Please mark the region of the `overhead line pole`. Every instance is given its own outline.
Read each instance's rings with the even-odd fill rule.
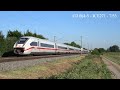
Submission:
[[[56,44],[56,36],[54,36],[54,40],[55,46],[55,54],[56,52],[56,47],[57,49]]]
[[[82,35],[81,37],[81,49],[82,47]]]
[[[82,35],[81,37],[81,56],[82,54]]]
[[[88,45],[88,51],[89,49],[89,43],[87,43]]]
[[[56,42],[56,36],[54,36],[54,42]]]

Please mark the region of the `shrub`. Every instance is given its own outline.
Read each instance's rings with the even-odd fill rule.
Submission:
[[[91,54],[96,55],[100,55],[100,51],[99,53],[98,49],[94,49],[91,53]]]

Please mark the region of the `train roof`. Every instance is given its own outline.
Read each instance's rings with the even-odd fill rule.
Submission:
[[[67,47],[69,46],[61,43],[55,43],[59,46]]]
[[[29,38],[36,39],[40,39],[40,38],[35,37],[31,36],[24,36],[20,38]],[[41,40],[45,40],[43,39],[41,39]],[[46,41],[47,41],[47,40],[46,39]]]
[[[80,50],[81,49],[76,47],[70,46],[67,47],[72,48]]]
[[[37,39],[43,42],[47,42],[53,44],[54,42],[44,39],[36,38],[38,37],[28,36],[24,36],[20,38],[26,38]]]

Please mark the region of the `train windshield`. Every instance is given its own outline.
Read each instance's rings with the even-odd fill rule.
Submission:
[[[29,39],[27,38],[20,38],[20,40],[16,43],[19,44],[23,44]]]

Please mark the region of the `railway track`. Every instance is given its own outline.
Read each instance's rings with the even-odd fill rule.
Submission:
[[[21,68],[25,68],[29,66],[39,65],[46,62],[50,62],[65,58],[68,59],[66,58],[71,58],[80,56],[80,54],[75,54],[71,55],[51,55],[37,56],[23,57],[12,57],[4,58],[0,58],[0,72],[3,71],[15,70]]]
[[[75,55],[79,55],[77,54],[62,54],[60,55],[49,55],[35,56],[27,56],[13,57],[1,57],[0,59],[0,63],[7,62],[19,61],[32,60],[44,58],[58,57],[66,56]]]
[[[112,75],[113,79],[120,79],[120,65],[117,64],[113,62],[106,57],[103,57],[102,55],[102,59],[107,66],[109,70],[110,70],[113,75],[113,77]]]

